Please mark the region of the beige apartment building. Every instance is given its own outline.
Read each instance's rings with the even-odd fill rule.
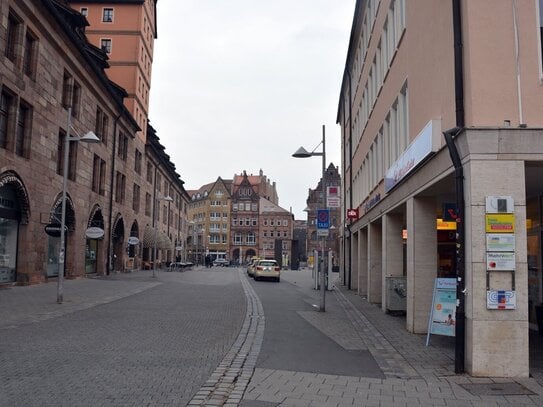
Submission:
[[[231,181],[218,177],[214,183],[207,184],[196,190],[188,192],[191,197],[191,200],[188,205],[187,215],[189,224],[188,227],[186,247],[188,251],[187,255],[187,259],[195,264],[203,264],[206,255],[211,255],[212,259],[222,258],[229,259],[229,251],[231,192],[230,193]]]
[[[341,127],[343,189],[342,282],[387,312],[391,297],[389,281],[405,279],[405,328],[412,333],[426,333],[435,324],[433,302],[436,278],[452,278],[459,304],[447,304],[456,315],[456,369],[477,376],[529,376],[529,333],[537,328],[536,311],[543,301],[542,269],[543,121],[542,0],[372,0],[357,1],[340,96],[337,120]]]

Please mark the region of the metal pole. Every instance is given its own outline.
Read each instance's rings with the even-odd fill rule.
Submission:
[[[321,269],[321,298],[320,311],[325,313],[325,298],[326,288],[325,286],[326,282],[325,267],[324,263],[325,255],[325,244],[324,242],[325,238],[323,235],[321,242],[321,249],[322,253],[321,258],[319,262],[317,270]],[[325,141],[325,124],[322,127],[322,208],[326,209],[327,205],[326,198],[326,164]],[[322,263],[322,267],[320,266]]]
[[[153,272],[152,277],[155,278],[156,276],[156,266],[157,258],[156,260],[157,250],[157,228],[158,230],[156,219],[157,206],[158,202],[156,195],[156,186],[155,188],[155,201],[153,217],[153,223],[155,228],[154,239],[153,260]]]
[[[59,260],[59,265],[57,291],[57,304],[63,304],[63,283],[65,264],[65,233],[66,211],[66,195],[68,172],[70,140],[71,116],[71,107],[68,107],[67,112],[67,128],[64,143],[64,153],[63,176],[62,201],[61,208],[61,224],[60,237]]]

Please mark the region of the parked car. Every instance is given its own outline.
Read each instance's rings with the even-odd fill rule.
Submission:
[[[257,261],[261,259],[257,257],[253,257],[250,263],[248,264],[247,269],[247,273],[250,277],[254,277],[254,267]]]
[[[253,273],[254,275],[254,279],[258,281],[263,278],[269,279],[268,278],[276,280],[278,283],[280,280],[280,267],[276,260],[258,260],[254,265],[254,269]]]
[[[230,264],[228,260],[223,258],[218,258],[213,261],[213,266],[221,266],[226,267],[224,266],[229,266],[229,264]]]

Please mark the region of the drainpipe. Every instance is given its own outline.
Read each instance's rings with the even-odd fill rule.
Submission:
[[[465,373],[465,368],[464,362],[465,358],[465,229],[464,216],[465,210],[464,187],[464,176],[461,158],[454,140],[458,136],[465,126],[463,71],[463,54],[461,8],[460,0],[452,0],[453,16],[455,96],[456,127],[443,133],[455,171],[456,211],[457,218],[456,245],[457,249],[456,254],[457,302],[455,332],[455,373]]]
[[[346,244],[347,240],[346,230],[347,226],[347,219],[346,219],[343,230],[343,278],[342,280],[344,285],[348,285],[347,278],[347,248]],[[342,192],[344,195],[347,188],[345,188],[346,184],[346,180],[345,176],[346,172],[346,164],[347,150],[345,147],[345,143],[343,143],[343,169],[342,173],[343,175],[344,189]],[[347,133],[346,118],[346,113],[344,107],[344,101],[342,96],[341,104],[342,102],[343,118],[343,122],[344,126],[343,131],[345,138]],[[344,205],[343,212],[343,216],[346,217],[347,211],[347,203],[345,198],[343,201]]]
[[[352,152],[353,148],[352,143],[352,89],[351,76],[349,71],[347,70],[348,77],[349,81],[349,160],[350,164],[349,169],[349,207],[353,209],[353,179],[352,175],[353,171],[352,166]],[[348,289],[351,290],[352,264],[352,235],[349,229],[349,255],[348,264],[349,268]]]
[[[113,268],[113,252],[112,229],[113,205],[114,182],[115,168],[115,162],[117,134],[117,127],[121,114],[119,114],[115,119],[113,128],[113,132],[112,159],[110,182],[109,210],[108,233],[107,263],[106,270],[106,274],[110,276],[110,273]]]

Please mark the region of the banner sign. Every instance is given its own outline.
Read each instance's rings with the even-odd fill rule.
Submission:
[[[434,334],[448,336],[455,336],[455,316],[457,303],[456,292],[456,279],[452,278],[437,278],[435,280],[433,293],[432,306],[430,313],[426,345],[428,346],[431,334]]]
[[[388,192],[404,178],[419,164],[429,155],[433,152],[437,151],[440,147],[441,133],[441,124],[439,120],[431,120],[410,144],[402,155],[392,165],[386,172],[384,183],[385,192]]]

